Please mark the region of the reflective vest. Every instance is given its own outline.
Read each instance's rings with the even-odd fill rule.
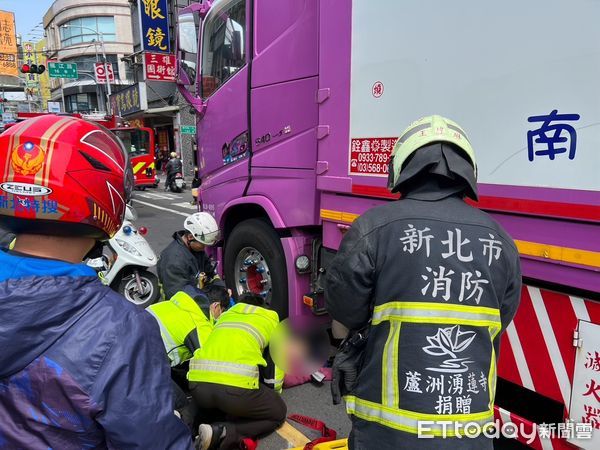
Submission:
[[[347,412],[358,418],[412,434],[419,434],[419,422],[427,421],[427,434],[437,436],[452,436],[455,428],[444,425],[444,421],[467,423],[474,422],[484,425],[492,422],[494,414],[493,408],[496,378],[496,353],[493,343],[501,328],[500,312],[497,308],[429,302],[390,302],[375,306],[373,313],[370,333],[366,351],[375,354],[381,369],[380,379],[375,383],[380,387],[380,391],[363,390],[360,376],[354,393],[345,397]],[[420,354],[423,350],[432,357],[420,368],[412,357],[415,351]],[[422,336],[428,336],[423,346]],[[361,376],[371,371],[363,369]]]
[[[259,367],[266,367],[267,363],[263,354],[269,344],[271,336],[280,321],[276,312],[263,308],[242,303],[238,303],[221,315],[208,339],[200,349],[195,352],[190,364],[188,379],[194,382],[206,382],[248,389],[258,389],[260,377]],[[283,372],[278,371],[272,384],[277,388],[283,384]]]
[[[192,358],[193,354],[208,338],[213,328],[212,321],[208,319],[202,310],[191,296],[181,290],[168,301],[160,302],[150,306],[146,310],[155,317],[159,325],[164,345],[172,367],[176,366]]]

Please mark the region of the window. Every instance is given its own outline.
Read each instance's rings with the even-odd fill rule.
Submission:
[[[96,62],[103,62],[102,56],[99,48],[99,53],[98,57],[94,56],[83,56],[66,60],[63,62],[76,63],[79,74],[79,81],[88,81],[92,80],[89,75],[94,77],[95,71],[95,67],[94,66]],[[107,62],[112,64],[112,68],[115,75],[116,79],[120,78],[118,59],[117,55],[107,55]]]
[[[61,47],[66,47],[89,42],[100,40],[99,33],[102,33],[104,41],[116,41],[115,26],[114,17],[87,17],[75,19],[67,22],[60,26]]]
[[[122,141],[125,147],[132,157],[138,156],[150,153],[150,137],[148,131],[138,129],[120,130],[113,130],[114,134]]]
[[[204,26],[202,45],[203,49],[202,58],[202,97],[207,98],[246,64],[245,40],[246,20],[246,0],[235,0],[230,2],[225,2],[223,7],[218,6],[210,12]]]
[[[98,110],[98,100],[96,94],[91,94],[84,93],[71,95],[65,97],[66,108],[66,112],[73,113],[90,113]]]

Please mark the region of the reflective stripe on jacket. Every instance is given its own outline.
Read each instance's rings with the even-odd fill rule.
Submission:
[[[264,351],[268,346],[272,334],[279,322],[277,313],[267,309],[242,303],[238,303],[222,314],[205,344],[195,352],[190,364],[188,380],[198,382],[207,382],[249,389],[257,389],[259,385],[259,367],[268,365],[263,356]]]
[[[465,386],[463,377],[457,378],[454,374],[461,374],[460,366],[463,362],[465,367],[474,362],[466,358],[456,358],[462,347],[467,348],[476,336],[488,341],[490,345],[478,354],[479,367],[489,367],[488,372],[483,374],[486,381],[485,395],[486,399],[478,407],[472,404],[472,393],[463,397],[465,401],[459,414],[444,414],[443,420],[466,423],[475,422],[483,425],[493,420],[493,408],[496,374],[496,354],[493,343],[502,326],[499,309],[474,306],[419,302],[390,302],[374,307],[372,323],[374,328],[386,326],[387,336],[381,355],[381,402],[374,402],[351,396],[346,397],[347,411],[357,417],[376,422],[389,427],[415,434],[419,433],[419,422],[432,421],[431,434],[448,436],[449,431],[440,422],[440,414],[433,411],[429,414],[400,408],[402,391],[418,394],[428,390],[439,392],[442,399],[445,393],[466,393],[471,386]],[[447,355],[448,359],[439,367],[433,367],[436,378],[430,377],[431,384],[420,387],[414,377],[408,381],[411,385],[400,385],[399,362],[400,357],[399,346],[403,329],[407,324],[411,324],[410,333],[419,332],[419,326],[426,330],[433,324],[438,324],[444,327],[442,332],[430,340],[432,347],[429,351],[436,355]],[[468,327],[470,331],[461,331],[460,326]],[[476,390],[480,390],[479,377]],[[440,403],[440,411],[443,411],[443,403]],[[421,376],[419,382],[425,381]],[[452,410],[457,409],[453,403]]]
[[[194,352],[205,342],[212,331],[213,326],[200,307],[192,297],[181,290],[168,301],[160,302],[148,307],[147,310],[158,322],[166,352],[172,367],[176,366],[192,358]]]

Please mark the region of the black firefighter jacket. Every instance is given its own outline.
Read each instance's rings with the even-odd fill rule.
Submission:
[[[215,276],[215,269],[214,264],[205,252],[193,252],[182,242],[182,237],[186,231],[180,231],[173,234],[173,241],[163,251],[160,256],[157,267],[158,276],[166,299],[170,299],[174,295],[185,287],[189,285],[198,287],[200,276],[203,272],[208,280],[212,280]]]
[[[469,205],[456,193],[420,192],[371,210],[358,218],[344,238],[338,254],[328,270],[326,294],[327,308],[333,318],[355,331],[370,323],[369,336],[356,388],[345,400],[353,421],[350,449],[493,449],[489,438],[424,438],[424,436],[453,436],[456,428],[472,422],[470,432],[493,419],[493,406],[500,335],[515,315],[520,299],[521,280],[518,250],[503,228],[485,213]],[[453,421],[452,425],[443,425],[442,421]]]

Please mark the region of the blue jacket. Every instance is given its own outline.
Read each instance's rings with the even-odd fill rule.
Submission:
[[[84,265],[27,257],[0,250],[0,449],[161,449],[192,449],[190,434],[186,427],[173,413],[170,375],[158,327],[153,318],[101,284],[94,271]]]

